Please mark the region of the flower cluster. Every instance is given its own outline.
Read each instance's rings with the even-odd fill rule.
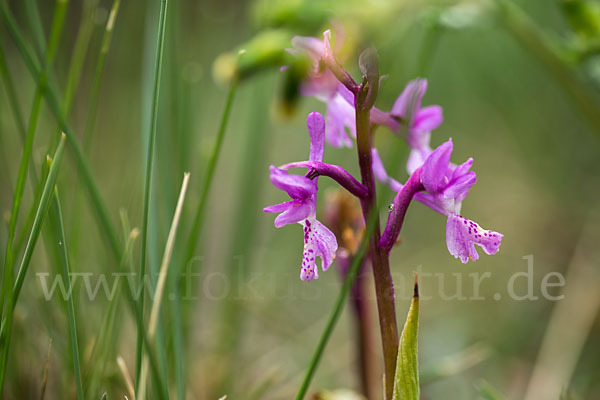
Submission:
[[[335,235],[316,219],[317,180],[320,175],[328,176],[361,200],[371,198],[367,183],[361,184],[341,167],[323,162],[325,140],[333,147],[353,147],[357,134],[356,119],[357,85],[337,61],[330,45],[331,31],[325,31],[323,40],[310,37],[293,38],[291,54],[309,57],[314,65],[302,86],[302,94],[315,97],[327,104],[326,119],[316,111],[308,115],[307,122],[310,139],[310,152],[308,161],[287,164],[278,168],[271,165],[271,180],[274,186],[288,193],[291,201],[265,208],[264,211],[282,213],[275,218],[275,227],[293,223],[302,224],[304,232],[304,249],[300,278],[309,281],[319,276],[315,261],[316,257],[322,258],[322,269],[326,270],[332,263],[338,246]],[[450,162],[453,144],[451,139],[432,150],[430,142],[431,134],[443,121],[441,106],[433,105],[423,107],[421,103],[427,87],[426,79],[418,79],[409,83],[396,100],[388,113],[374,107],[369,110],[370,124],[385,126],[393,132],[399,134],[401,125],[406,127],[405,139],[411,150],[406,167],[410,176],[405,185],[389,177],[375,148],[370,149],[372,175],[398,193],[394,202],[401,209],[391,212],[379,246],[388,251],[396,240],[408,205],[413,198],[435,211],[447,217],[446,240],[449,252],[464,263],[479,257],[474,245],[480,246],[486,254],[494,254],[498,252],[503,235],[497,232],[483,229],[476,223],[460,215],[462,202],[476,181],[476,174],[470,170],[473,163],[471,158],[458,166]],[[287,170],[294,167],[308,167],[307,175],[292,175]]]

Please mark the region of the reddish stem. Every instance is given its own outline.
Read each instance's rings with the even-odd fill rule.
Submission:
[[[372,145],[371,140],[370,107],[365,107],[367,97],[365,92],[368,90],[365,84],[356,96],[356,125],[358,154],[362,183],[368,189],[368,196],[360,199],[363,213],[366,223],[370,222],[370,218],[375,218],[375,228],[369,246],[369,254],[373,269],[384,358],[385,400],[391,400],[393,391],[397,352],[398,348],[398,331],[395,310],[395,299],[393,282],[389,265],[388,252],[384,251],[379,245],[381,238],[379,219],[377,214],[375,182],[372,167],[371,149]]]

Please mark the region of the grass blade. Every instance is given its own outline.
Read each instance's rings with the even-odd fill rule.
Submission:
[[[7,303],[6,311],[0,329],[0,342],[2,345],[2,351],[0,363],[0,393],[3,386],[9,349],[13,315],[13,311],[17,301],[38,239],[40,234],[42,225],[46,216],[50,199],[52,195],[53,190],[64,149],[65,135],[63,134],[52,163],[36,213],[34,221],[21,263],[20,267],[14,287],[11,285],[6,299]]]
[[[113,4],[107,21],[102,40],[101,49],[98,58],[94,74],[89,100],[87,117],[83,137],[83,148],[86,153],[88,153],[91,143],[92,134],[96,119],[100,87],[101,79],[114,28],[115,23],[119,8],[120,0],[115,0]]]
[[[25,187],[25,182],[28,172],[32,154],[34,141],[43,93],[45,90],[49,68],[55,56],[65,19],[67,1],[60,1],[55,8],[51,31],[51,36],[45,60],[45,67],[38,77],[36,90],[31,111],[29,124],[25,140],[23,152],[19,168],[16,186],[14,193],[9,228],[9,233],[6,248],[4,268],[5,274],[2,286],[2,292],[3,296],[0,305],[1,309],[3,307],[4,295],[12,284],[14,256],[13,248],[21,202]],[[2,388],[0,381],[0,389]]]
[[[155,295],[153,301],[148,328],[148,337],[151,342],[154,338],[158,322],[162,299],[167,278],[168,268],[170,264],[175,238],[177,232],[189,181],[190,174],[185,172],[179,197],[163,255]],[[139,380],[137,391],[139,399],[144,399],[145,397],[147,370],[147,360],[144,360],[140,379]]]
[[[37,0],[25,0],[23,3],[26,16],[32,32],[32,39],[36,50],[38,55],[42,58],[46,47],[46,42],[38,6],[37,5]]]
[[[12,110],[19,135],[20,135],[24,143],[26,136],[27,130],[25,126],[22,112],[19,103],[15,88],[6,63],[6,59],[2,49],[0,46],[0,74],[4,82],[8,100]]]
[[[418,331],[419,309],[419,294],[417,281],[415,279],[414,293],[406,320],[399,342],[398,355],[394,383],[393,400],[419,400],[420,396],[418,361]]]
[[[97,5],[97,0],[86,2],[84,7],[82,21],[77,32],[74,46],[67,75],[67,82],[61,105],[61,111],[63,115],[68,116],[72,107],[73,101],[79,84],[84,63],[94,26],[94,10]],[[61,131],[61,127],[59,123],[57,129],[57,133],[53,138],[51,148],[55,146],[55,142],[58,138]]]
[[[67,141],[71,148],[77,165],[82,174],[82,179],[87,187],[90,200],[102,232],[108,244],[112,254],[117,261],[121,260],[121,250],[117,234],[111,222],[95,181],[93,177],[87,160],[83,153],[74,133],[60,109],[60,104],[58,90],[49,83],[48,86],[44,92],[48,105],[60,124],[61,128],[67,135]],[[26,40],[23,34],[17,24],[14,17],[8,8],[6,2],[0,0],[0,12],[5,23],[14,39],[27,67],[32,75],[36,78],[43,72],[33,50]]]
[[[156,137],[159,99],[160,80],[161,76],[164,41],[168,1],[166,0],[161,0],[157,41],[154,70],[154,79],[150,128],[146,160],[142,224],[141,235],[141,248],[140,275],[139,280],[141,286],[143,284],[146,273],[146,260],[148,228],[151,189]],[[138,308],[139,312],[137,322],[137,327],[138,333],[137,337],[136,358],[136,384],[139,382],[141,367],[143,343],[142,335],[143,325],[144,303],[145,296],[143,290],[138,301]]]
[[[69,329],[71,338],[71,343],[73,362],[74,374],[76,387],[77,399],[84,400],[84,395],[81,376],[79,355],[77,334],[73,296],[72,291],[67,298],[68,316]],[[66,287],[71,289],[69,259],[61,205],[57,188],[55,186],[54,193],[53,206],[58,229],[59,245],[61,252],[61,258]]]

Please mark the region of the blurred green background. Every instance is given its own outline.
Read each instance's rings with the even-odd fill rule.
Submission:
[[[181,260],[199,198],[229,88],[214,79],[213,64],[219,55],[240,48],[265,26],[280,26],[292,34],[320,35],[332,20],[345,26],[350,47],[345,65],[357,79],[357,56],[369,44],[378,49],[383,80],[377,106],[387,111],[409,80],[425,76],[429,84],[424,104],[440,104],[444,110],[444,124],[431,135],[435,146],[453,137],[455,163],[472,156],[479,180],[463,204],[463,215],[505,235],[499,254],[463,265],[448,254],[445,243],[445,218],[417,203],[411,206],[391,264],[396,281],[399,325],[404,322],[415,271],[442,275],[420,278],[422,295],[420,334],[420,361],[425,380],[421,395],[427,399],[480,399],[493,388],[507,399],[523,399],[534,370],[543,367],[540,349],[558,305],[567,302],[565,317],[591,314],[580,326],[566,318],[554,333],[565,346],[550,349],[550,364],[563,373],[572,369],[564,358],[575,358],[574,370],[564,398],[600,399],[600,326],[597,319],[598,267],[600,171],[600,126],[583,110],[586,106],[600,114],[594,58],[576,64],[548,56],[510,24],[510,15],[497,10],[495,2],[362,1],[324,3],[219,1],[172,1],[169,5],[159,109],[148,259],[151,271],[158,269],[184,170],[191,172],[191,182],[176,246],[175,259]],[[301,99],[292,113],[282,111],[283,74],[276,68],[265,68],[239,84],[209,200],[192,270],[201,275],[190,280],[192,298],[165,299],[159,337],[165,349],[158,368],[176,393],[175,315],[182,315],[185,398],[214,399],[225,393],[232,399],[293,399],[341,285],[337,264],[310,284],[298,280],[302,242],[299,226],[273,227],[273,215],[262,213],[262,207],[288,200],[286,195],[270,185],[267,167],[307,158],[309,143],[304,119],[311,110],[325,112],[325,105],[311,98]],[[97,119],[90,137],[89,156],[93,173],[114,225],[120,227],[120,209],[125,211],[132,227],[139,227],[142,215],[143,169],[148,131],[159,2],[122,2],[100,85]],[[51,280],[60,270],[51,254],[52,233],[45,228],[16,310],[4,395],[8,399],[39,398],[50,341],[46,398],[75,398],[65,301],[57,296],[46,302],[37,272],[49,272]],[[121,297],[114,313],[102,292],[91,302],[81,280],[75,284],[76,317],[86,398],[120,398],[128,392],[115,359],[121,354],[132,375],[135,369],[135,320]],[[90,208],[68,147],[57,181],[64,209],[73,272],[94,273],[91,279],[122,270],[109,253]],[[63,93],[79,25],[90,19],[93,29],[69,120],[77,135],[84,130],[89,108],[89,98],[103,32],[112,1],[69,1],[66,23],[52,71]],[[351,309],[347,307],[329,344],[311,389],[359,388]],[[3,81],[0,90],[0,209],[8,221],[22,147]],[[548,41],[561,48],[577,37],[558,1],[532,0],[515,2]],[[0,26],[0,41],[25,120],[29,116],[35,85],[4,22]],[[589,283],[573,293],[591,293],[578,302],[544,300],[539,288],[548,272],[560,272],[571,282]],[[56,119],[44,104],[32,154],[38,175],[56,135]],[[538,301],[509,299],[507,285],[514,273],[527,271],[525,256],[534,255],[533,288]],[[407,146],[382,127],[375,140],[386,165],[398,164],[392,154],[409,155]],[[325,148],[326,161],[341,165],[357,176],[356,149]],[[472,272],[491,273],[478,292],[485,300],[443,299],[457,292],[457,272],[465,297],[473,296]],[[8,2],[29,43],[35,41],[26,2]],[[50,30],[54,1],[37,2],[45,36]],[[458,355],[453,360],[473,365],[465,370],[451,365],[448,377],[438,377],[445,356]],[[27,183],[18,233],[33,202],[33,187]],[[580,263],[592,268],[589,279],[568,278]],[[515,293],[527,293],[527,279],[516,279]],[[333,191],[334,182],[321,178],[321,191]],[[379,331],[374,318],[375,350],[379,355]],[[133,266],[139,265],[139,240],[135,245]],[[0,229],[0,245],[6,247],[7,229]],[[279,19],[278,7],[293,10]],[[407,178],[404,168],[396,174],[401,182]],[[577,340],[567,335],[570,327],[576,330]],[[319,215],[327,197],[320,196]],[[391,198],[389,190],[381,186],[382,194]]]

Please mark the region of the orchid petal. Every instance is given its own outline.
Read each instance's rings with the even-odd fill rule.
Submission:
[[[439,192],[447,183],[445,180],[453,147],[452,141],[451,139],[441,145],[431,153],[423,165],[422,178],[422,182],[426,190],[431,193]]]
[[[279,189],[287,192],[292,199],[306,199],[317,192],[317,185],[314,181],[302,176],[289,174],[287,171],[280,169],[274,166],[270,166],[270,172],[271,170],[270,178],[273,185]]]
[[[352,147],[353,143],[346,131],[346,126],[354,137],[356,136],[355,117],[355,112],[353,107],[338,93],[332,98],[327,101],[327,123],[325,131],[325,136],[328,143],[335,147]]]
[[[435,105],[423,107],[416,113],[411,129],[415,132],[429,132],[437,128],[443,122],[442,107]]]
[[[407,162],[407,172],[412,175],[415,170],[423,166],[424,162],[429,156],[432,152],[432,149],[427,145],[420,148],[413,149],[410,153]]]
[[[314,207],[314,203],[309,200],[307,201],[298,201],[281,214],[277,216],[273,224],[278,228],[288,224],[298,223],[309,217],[313,215],[315,211]]]
[[[273,213],[278,213],[283,212],[294,206],[294,205],[298,204],[299,200],[294,200],[290,201],[265,207],[263,210],[264,212]]]
[[[473,158],[469,158],[463,163],[455,167],[454,170],[452,177],[453,180],[460,176],[464,175],[469,171],[472,166],[473,162]]]
[[[319,112],[313,112],[308,115],[307,120],[307,125],[310,136],[310,150],[309,161],[323,161],[325,138],[325,119]]]
[[[343,84],[338,82],[337,91],[339,94],[348,104],[354,108],[355,98],[354,94]]]
[[[373,172],[377,180],[384,184],[388,185],[394,192],[398,192],[402,189],[403,185],[396,180],[388,176],[384,166],[378,153],[377,149],[373,148],[372,151],[372,166]]]
[[[406,87],[397,99],[392,107],[391,114],[401,118],[407,118],[411,113],[411,111],[418,112],[421,104],[422,97],[424,96],[427,86],[427,81],[424,79],[417,79],[408,83]],[[412,104],[413,110],[407,110]]]
[[[294,49],[302,51],[306,53],[312,60],[316,62],[320,60],[323,56],[325,51],[325,45],[323,41],[313,37],[296,36],[292,38],[291,42]]]
[[[389,177],[384,167],[381,159],[376,148],[373,148],[371,152],[372,154],[372,166],[373,172],[377,180],[383,183],[388,183]]]
[[[448,198],[455,198],[462,197],[464,193],[468,191],[477,181],[475,172],[471,171],[457,178],[452,180],[451,184],[446,187],[443,191],[444,196]]]

